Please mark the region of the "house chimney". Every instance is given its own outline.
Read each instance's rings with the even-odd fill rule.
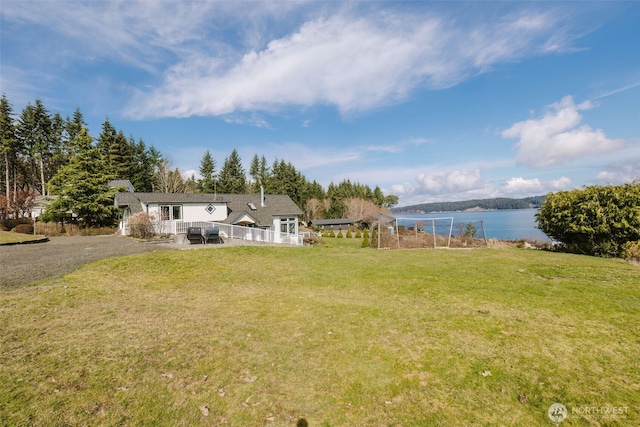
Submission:
[[[265,207],[266,206],[265,201],[264,191],[264,187],[261,184],[261,207]]]

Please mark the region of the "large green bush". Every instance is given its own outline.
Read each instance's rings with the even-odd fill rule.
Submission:
[[[626,243],[640,240],[640,182],[615,186],[590,186],[580,190],[564,191],[547,195],[536,216],[539,228],[550,237],[561,244],[568,251],[577,253],[600,256],[622,256]]]

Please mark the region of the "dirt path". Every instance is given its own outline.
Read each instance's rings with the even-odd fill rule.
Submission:
[[[185,246],[180,245],[160,243],[144,243],[120,236],[64,236],[50,238],[50,242],[31,244],[7,246],[0,246],[0,289],[25,285],[44,279],[54,277],[71,272],[87,264],[101,259],[144,252],[172,249]]]

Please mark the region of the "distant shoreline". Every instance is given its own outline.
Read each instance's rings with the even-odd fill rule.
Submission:
[[[530,210],[536,210],[540,208],[538,207],[509,208],[498,209],[500,208],[492,208],[494,209],[486,208],[475,207],[462,210],[433,211],[404,211],[394,210],[392,214],[397,215],[423,214],[437,214],[456,213],[479,212],[507,211]]]
[[[470,212],[477,212],[501,210],[512,210],[535,209],[540,207],[547,195],[543,196],[536,196],[519,199],[507,198],[479,199],[451,202],[433,202],[393,208],[390,210],[394,214],[418,214],[441,213]]]

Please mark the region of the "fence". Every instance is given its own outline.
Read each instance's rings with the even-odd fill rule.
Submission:
[[[164,221],[163,224],[159,224],[161,228],[160,232],[168,234],[186,234],[188,227],[200,227],[203,231],[208,228],[218,227],[220,234],[223,238],[239,239],[267,244],[284,244],[296,246],[303,246],[303,235],[274,231],[267,229],[238,226],[206,221],[190,222]]]

